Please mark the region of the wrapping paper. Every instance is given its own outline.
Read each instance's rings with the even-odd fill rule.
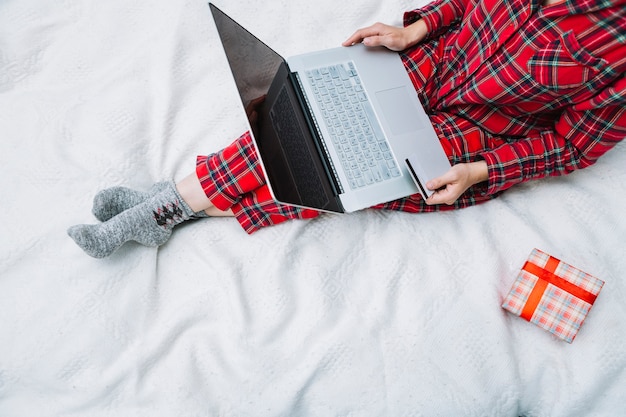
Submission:
[[[573,341],[596,299],[605,282],[537,249],[533,249],[528,259],[522,268],[509,294],[504,301],[503,308],[549,331],[569,343]]]

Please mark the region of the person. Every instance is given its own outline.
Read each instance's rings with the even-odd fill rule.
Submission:
[[[361,42],[367,46],[382,46],[398,51],[452,166],[447,173],[428,182],[426,187],[437,191],[426,200],[418,194],[379,205],[374,208],[418,213],[467,207],[490,200],[516,184],[549,176],[564,175],[591,165],[626,136],[626,0],[436,0],[428,5],[405,13],[403,27],[395,27],[380,23],[358,30],[342,44],[347,47]],[[168,240],[175,225],[191,219],[216,216],[233,216],[247,233],[291,219],[309,219],[319,215],[317,211],[278,204],[272,201],[250,136],[247,132],[224,149],[210,155],[197,157],[195,171],[177,183],[170,181],[156,184],[146,193],[119,186],[104,190],[94,197],[93,213],[102,223],[72,226],[67,232],[85,252],[94,257],[106,257],[130,239],[149,246],[161,245]]]

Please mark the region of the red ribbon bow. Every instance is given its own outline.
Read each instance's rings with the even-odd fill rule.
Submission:
[[[597,296],[558,276],[554,273],[560,262],[557,258],[550,256],[544,268],[542,268],[535,264],[527,261],[523,267],[523,269],[539,278],[531,292],[520,316],[528,321],[530,321],[546,289],[548,284],[552,284],[574,296],[590,304],[594,303]]]

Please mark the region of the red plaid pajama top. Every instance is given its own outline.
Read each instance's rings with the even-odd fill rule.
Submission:
[[[547,7],[539,0],[437,0],[424,7],[404,14],[405,26],[423,18],[429,29],[429,38],[400,54],[451,164],[485,160],[488,166],[488,181],[471,187],[453,205],[429,206],[417,195],[379,205],[374,208],[419,212],[460,208],[487,201],[517,183],[549,176],[561,175],[589,166],[626,136],[626,0],[569,0]],[[277,204],[271,199],[249,136],[245,134],[227,148],[215,154],[197,158],[197,174],[208,197],[220,209],[231,209],[247,233],[292,218],[312,218],[317,212]]]

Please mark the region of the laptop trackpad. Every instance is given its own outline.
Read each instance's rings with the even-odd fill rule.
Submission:
[[[423,126],[420,120],[420,116],[416,111],[414,102],[411,99],[407,87],[399,87],[391,89],[376,92],[376,98],[381,106],[382,112],[392,131],[396,135],[400,135],[412,131],[419,130]]]

